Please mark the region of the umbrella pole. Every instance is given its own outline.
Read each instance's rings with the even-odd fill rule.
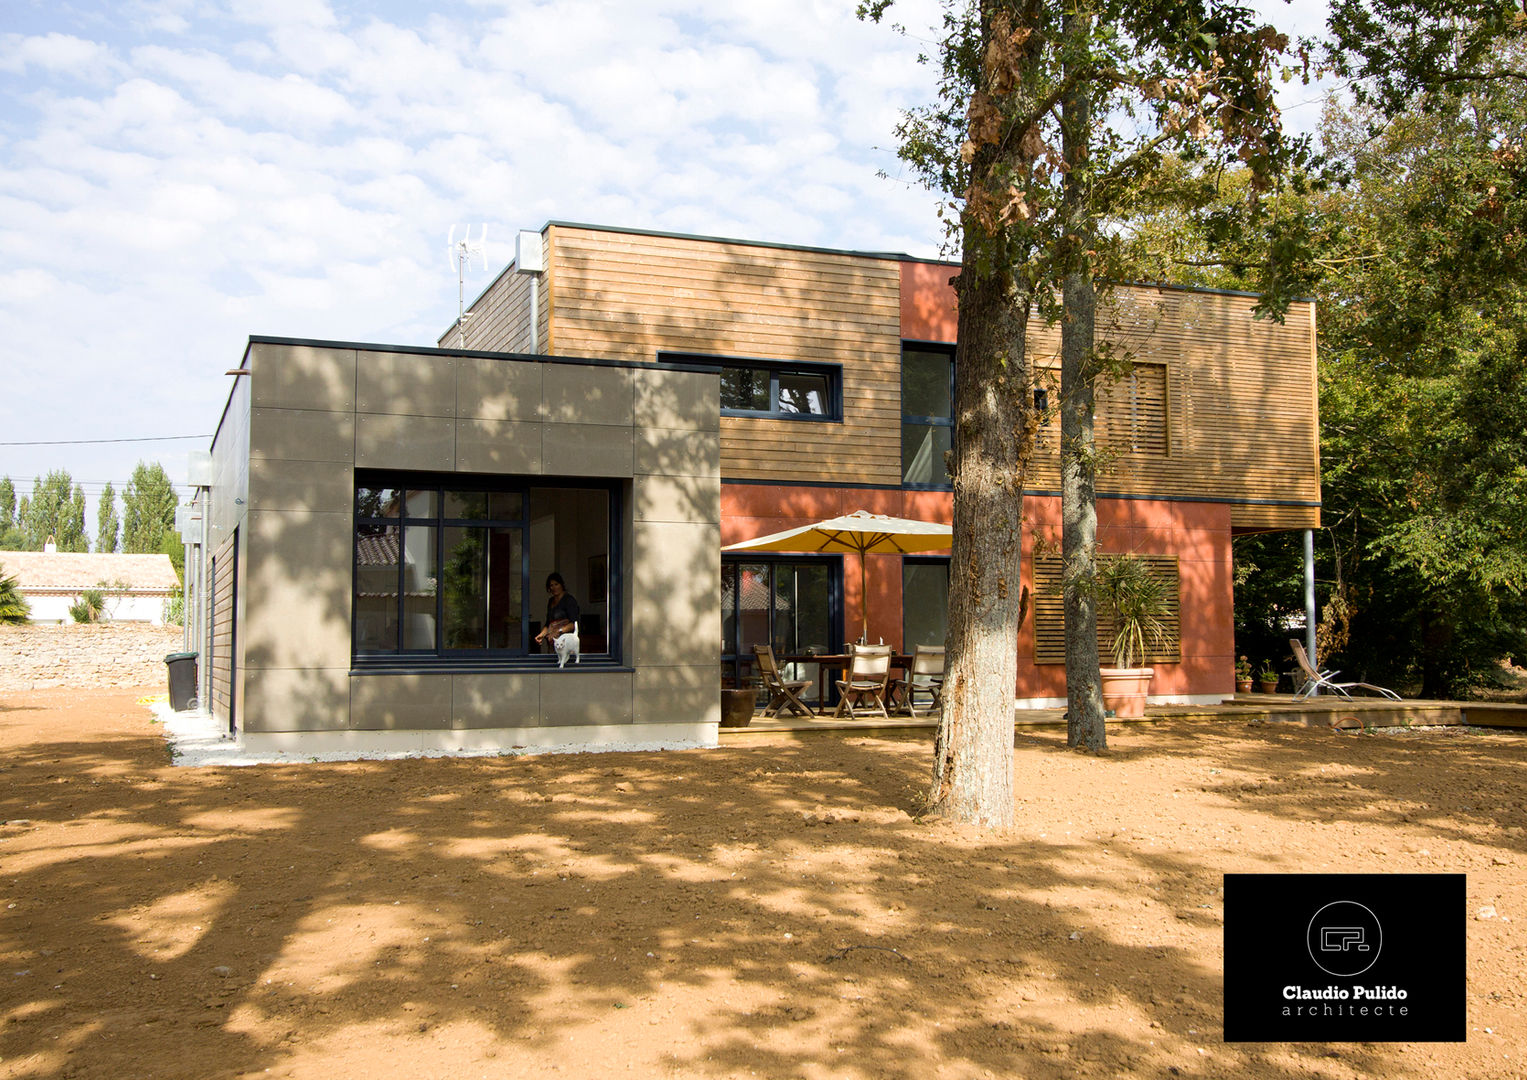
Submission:
[[[868,635],[867,620],[868,604],[867,581],[867,551],[861,551],[861,595],[862,633],[861,642],[868,646]]]

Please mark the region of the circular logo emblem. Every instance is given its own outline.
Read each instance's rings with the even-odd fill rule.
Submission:
[[[1382,948],[1382,928],[1375,914],[1364,905],[1351,901],[1337,901],[1326,905],[1317,911],[1311,921],[1307,933],[1307,943],[1310,955],[1315,964],[1328,974],[1341,977],[1352,977],[1367,971],[1376,961]]]

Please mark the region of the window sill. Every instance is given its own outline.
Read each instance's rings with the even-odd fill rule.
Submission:
[[[805,413],[790,413],[742,410],[722,408],[719,415],[726,418],[776,420],[795,422],[822,423],[843,423],[843,418],[839,416],[822,415]]]
[[[441,658],[425,656],[415,657],[379,657],[353,658],[349,676],[362,677],[373,675],[506,673],[529,674],[572,674],[580,671],[593,672],[631,672],[635,669],[622,664],[619,660],[605,656],[585,656],[578,662],[558,668],[555,655],[540,655],[531,657],[485,658]]]

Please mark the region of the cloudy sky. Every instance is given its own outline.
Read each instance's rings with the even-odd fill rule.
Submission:
[[[938,255],[941,237],[930,196],[902,178],[892,131],[902,108],[931,99],[932,74],[915,59],[931,40],[937,0],[900,0],[895,10],[910,36],[855,21],[852,0],[461,0],[417,4],[388,0],[4,0],[0,12],[0,388],[0,471],[27,492],[35,475],[66,467],[92,498],[107,480],[120,490],[138,460],[158,460],[181,482],[187,452],[206,440],[16,445],[25,443],[204,435],[213,431],[249,334],[431,345],[455,317],[457,285],[446,242],[452,225],[487,226],[490,270],[468,273],[469,300],[511,256],[513,231],[554,219],[826,246]],[[1319,3],[1265,1],[1278,25],[1317,30]],[[1318,105],[1289,109],[1292,124],[1313,124]],[[1317,96],[1300,87],[1285,108]]]

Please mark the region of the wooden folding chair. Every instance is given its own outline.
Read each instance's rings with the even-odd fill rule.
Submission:
[[[927,698],[926,714],[930,715],[938,712],[941,707],[945,657],[945,648],[941,646],[916,645],[911,666],[906,678],[893,680],[891,698],[897,701],[899,709],[914,717],[920,716],[918,709],[918,696]]]
[[[890,672],[891,650],[889,646],[853,646],[847,678],[835,681],[841,696],[834,716],[842,716],[846,712],[850,718],[859,719],[857,709],[866,709],[872,706],[880,716],[889,718],[886,702]]]
[[[816,715],[812,709],[798,697],[799,692],[811,684],[809,680],[788,680],[783,678],[770,645],[755,645],[753,649],[764,688],[770,693],[771,698],[765,709],[765,716],[775,717],[782,708],[788,708],[794,713],[809,717]]]

